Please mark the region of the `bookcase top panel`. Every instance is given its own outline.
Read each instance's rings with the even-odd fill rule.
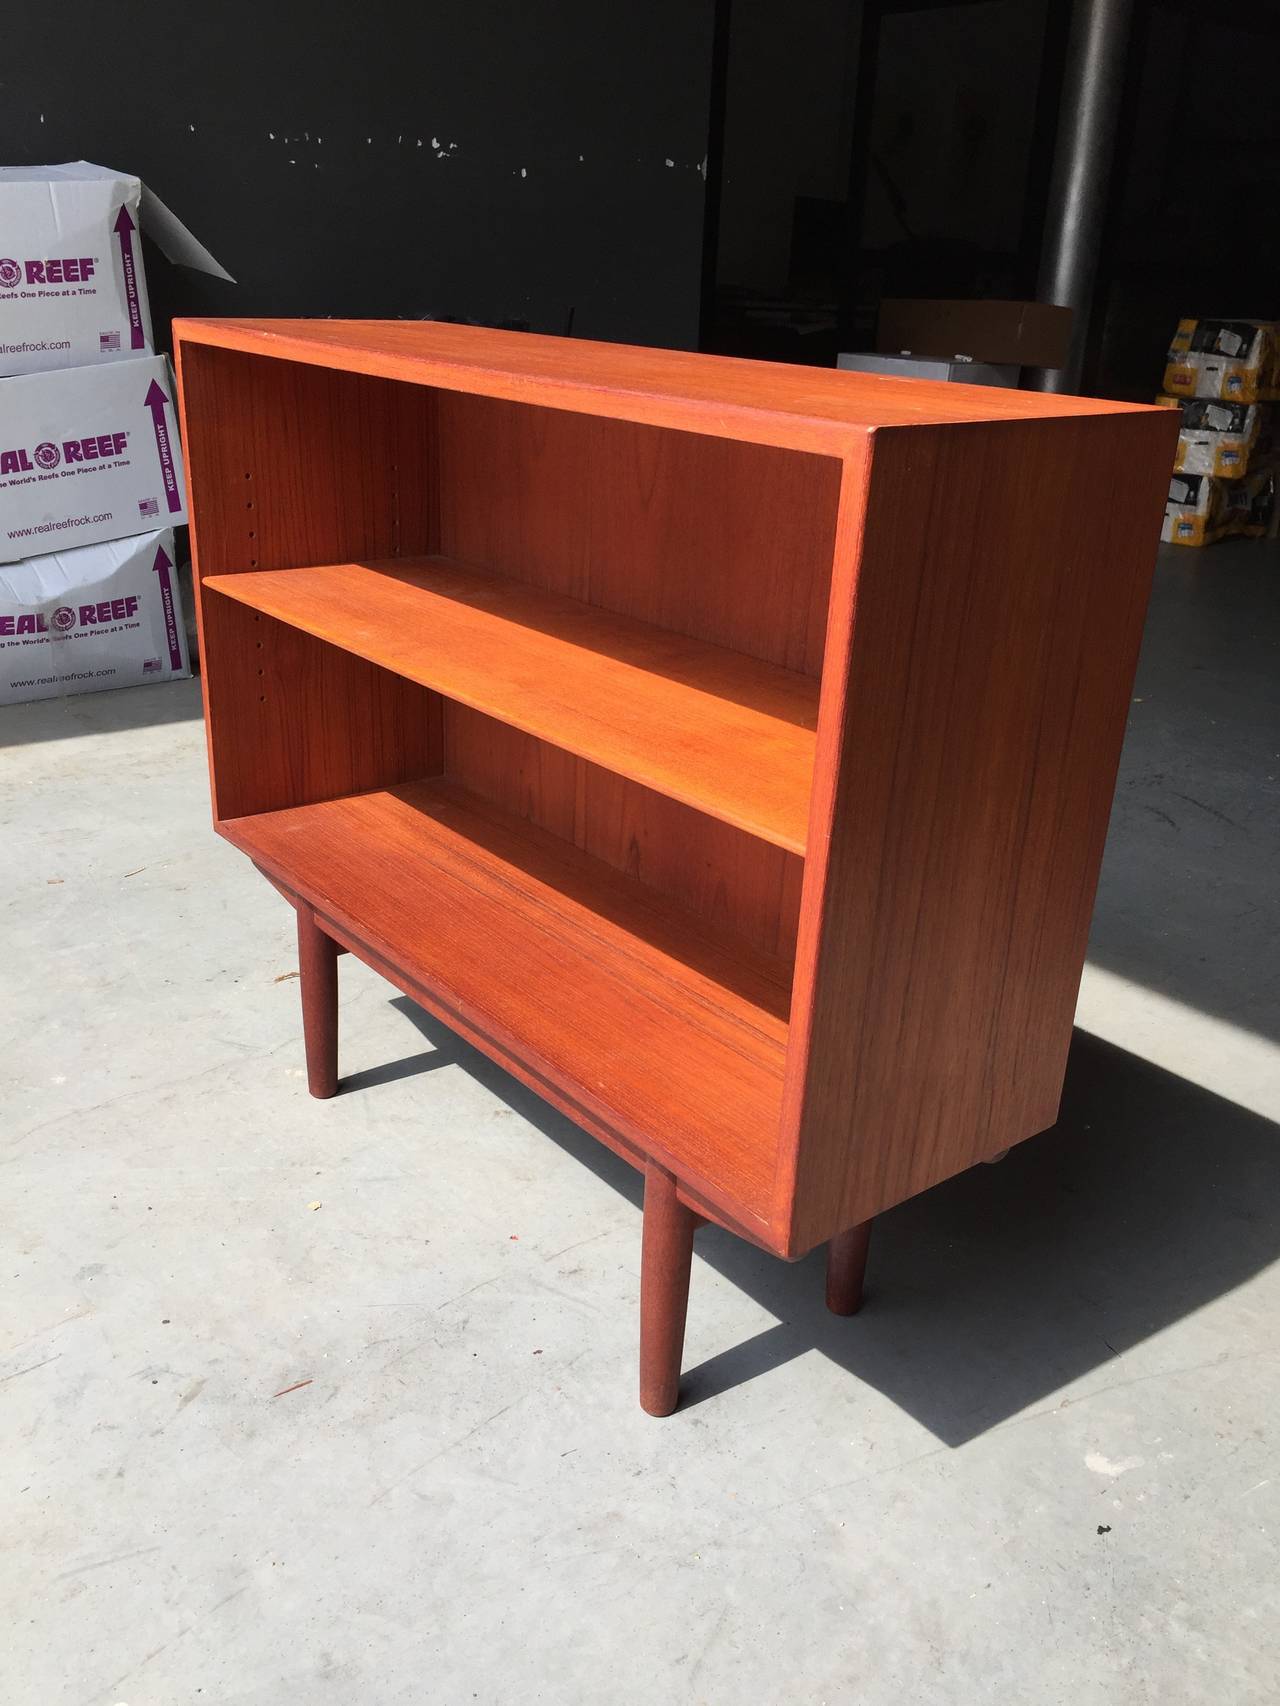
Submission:
[[[542,406],[838,455],[853,435],[884,427],[1151,412],[1146,406],[1032,392],[906,379],[432,322],[257,319],[186,319],[173,322],[177,344],[200,344]]]

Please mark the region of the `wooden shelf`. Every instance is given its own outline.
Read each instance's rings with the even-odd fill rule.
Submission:
[[[415,557],[208,576],[203,585],[232,599],[792,852],[804,853],[812,779],[819,684],[808,676],[441,557]]]
[[[683,1174],[734,1200],[744,1214],[766,1220],[773,1191],[789,993],[785,963],[728,937],[630,879],[446,781],[416,783],[221,823],[220,830],[264,869],[301,894],[328,920],[390,963],[439,1011],[505,1052],[537,1056],[546,1080],[629,1143],[666,1153]]]

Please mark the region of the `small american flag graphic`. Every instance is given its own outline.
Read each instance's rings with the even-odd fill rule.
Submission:
[[[156,657],[145,659],[142,665],[144,674],[160,672],[163,666],[161,658]]]
[[[120,335],[118,331],[102,332],[99,340],[101,353],[120,350]]]
[[[139,500],[138,507],[140,515],[144,516],[153,517],[158,515],[158,500],[153,497]]]

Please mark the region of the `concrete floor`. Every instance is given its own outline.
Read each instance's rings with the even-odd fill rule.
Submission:
[[[1135,701],[1063,1114],[1056,1130],[884,1217],[875,1233],[866,1312],[846,1323],[823,1312],[820,1259],[790,1269],[715,1231],[698,1237],[682,1412],[656,1423],[635,1406],[639,1191],[628,1170],[350,959],[342,962],[344,1096],[320,1106],[303,1089],[290,911],[240,856],[210,834],[195,683],[0,711],[5,958],[0,1025],[6,1063],[3,1298],[0,1700],[7,1706],[335,1706],[855,1702],[860,1706],[1195,1706],[1274,1702],[1280,1670],[1279,1475],[1272,1438],[1279,1409],[1280,1213],[1276,657],[1280,551],[1245,544],[1164,556]]]

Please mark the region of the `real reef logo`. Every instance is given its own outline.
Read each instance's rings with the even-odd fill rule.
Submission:
[[[53,612],[51,620],[53,628],[63,633],[76,625],[76,612],[72,607],[60,606]]]
[[[0,289],[13,290],[25,279],[27,285],[45,285],[86,284],[94,278],[97,265],[97,257],[81,256],[68,256],[28,260],[20,262],[10,257],[0,258]]]
[[[64,462],[68,465],[110,461],[124,456],[128,441],[127,430],[90,435],[80,439],[68,439],[60,442],[43,441],[30,451],[26,447],[0,448],[0,476],[34,472],[49,473]]]

